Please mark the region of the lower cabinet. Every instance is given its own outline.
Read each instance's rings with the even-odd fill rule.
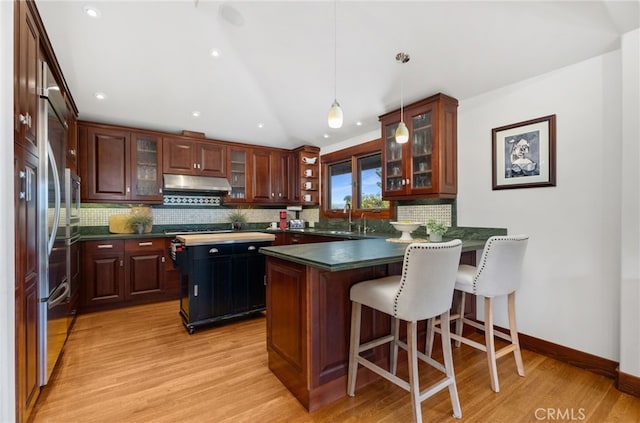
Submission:
[[[172,284],[166,283],[172,280],[166,277],[168,260],[167,253],[167,240],[163,238],[146,239],[113,240],[103,241],[86,241],[83,246],[84,282],[83,309],[107,308],[177,298],[177,280]]]
[[[177,252],[176,263],[180,271],[180,312],[183,322],[189,333],[193,333],[197,327],[263,310],[265,309],[265,290],[264,279],[265,257],[257,251],[260,247],[271,245],[271,242],[261,242],[249,243],[243,243],[207,245],[186,247],[183,251]]]

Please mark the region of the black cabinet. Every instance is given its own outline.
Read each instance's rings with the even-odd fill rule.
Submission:
[[[264,283],[265,259],[258,251],[260,247],[271,245],[271,242],[241,242],[237,243],[202,245],[185,247],[182,251],[176,252],[176,264],[180,271],[180,312],[183,322],[189,333],[193,333],[196,327],[265,310],[265,288]]]

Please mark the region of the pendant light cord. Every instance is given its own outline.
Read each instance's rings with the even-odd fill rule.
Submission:
[[[335,0],[334,3],[334,102],[337,98],[337,0]]]

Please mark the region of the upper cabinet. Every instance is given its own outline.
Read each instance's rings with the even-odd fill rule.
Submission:
[[[395,132],[400,120],[400,109],[379,117],[382,129],[382,138],[384,142],[383,157],[383,199],[455,198],[457,191],[457,100],[443,94],[438,94],[404,107],[404,121],[409,131],[409,142],[399,145],[395,140]]]
[[[226,164],[227,146],[223,143],[217,143],[209,141],[204,142],[196,141],[192,139],[177,137],[163,137],[163,146],[164,150],[163,165],[163,172],[171,174],[194,175],[207,176],[226,177]]]
[[[227,204],[246,203],[251,202],[250,189],[251,178],[250,161],[251,149],[239,146],[230,146],[229,151],[228,169],[229,173],[228,178],[232,189],[225,201]]]
[[[125,128],[120,129],[102,125],[95,125],[79,122],[78,129],[81,157],[80,155],[82,186],[82,201],[109,202],[124,202],[137,201],[147,203],[162,203],[162,187],[161,168],[162,146],[160,139],[156,134],[130,131]]]
[[[252,150],[251,157],[252,176],[251,185],[251,201],[255,203],[265,203],[286,204],[293,202],[294,183],[297,173],[297,169],[295,169],[295,161],[294,154],[285,150],[262,149],[257,148]]]
[[[14,60],[14,140],[21,145],[29,152],[38,156],[38,138],[37,134],[38,122],[39,87],[40,73],[39,69],[40,63],[40,40],[39,31],[32,11],[28,2],[15,2],[15,13],[17,21],[16,46]]]

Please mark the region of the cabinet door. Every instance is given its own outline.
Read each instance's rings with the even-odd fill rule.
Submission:
[[[392,121],[388,123],[383,122],[383,133],[384,145],[383,156],[384,166],[383,181],[384,185],[383,189],[385,197],[391,197],[406,194],[406,178],[404,174],[403,157],[405,154],[404,149],[402,144],[398,144],[395,140],[395,132],[399,122],[399,114],[397,118],[393,117],[388,120]]]
[[[272,152],[272,159],[273,163],[272,168],[273,171],[271,176],[272,180],[272,186],[275,190],[275,202],[285,204],[292,201],[293,194],[297,185],[297,168],[295,159],[293,153],[281,152]]]
[[[90,241],[84,243],[84,306],[89,308],[105,304],[115,303],[123,301],[125,297],[124,280],[124,244],[120,241]]]
[[[198,143],[196,151],[197,152],[196,161],[196,174],[204,176],[226,177],[226,152],[227,148],[224,144],[208,143]]]
[[[249,195],[249,158],[250,150],[237,147],[231,147],[229,150],[229,163],[228,167],[229,171],[229,176],[228,176],[232,189],[225,203],[241,203],[248,202],[250,198]]]
[[[263,309],[265,305],[265,287],[264,283],[265,267],[265,256],[258,252],[260,247],[271,245],[271,243],[242,243],[234,246],[233,265],[233,289],[232,293],[233,301],[233,313],[239,313]]]
[[[38,297],[39,264],[38,213],[38,159],[20,146],[16,144],[14,161],[15,175],[15,252],[15,303],[16,357],[16,409],[19,419],[26,421],[39,394],[39,374],[38,321],[39,304]]]
[[[190,302],[189,319],[192,322],[220,317],[232,313],[233,307],[231,293],[232,255],[223,255],[216,257],[211,257],[199,259],[194,259],[194,268],[192,286],[192,301]]]
[[[113,201],[128,200],[130,195],[130,133],[126,131],[89,126],[86,131],[80,131],[80,137],[86,135],[86,139],[80,139],[83,148],[83,155],[86,159],[82,168],[82,200]]]
[[[253,172],[252,183],[252,200],[255,202],[271,202],[275,197],[275,191],[272,186],[271,176],[272,172],[272,166],[271,155],[268,150],[254,150],[252,153],[252,168]]]
[[[156,203],[161,204],[163,200],[162,195],[162,169],[160,163],[162,155],[162,144],[156,135],[134,132],[131,136],[131,144],[132,148],[131,155],[131,176],[132,184],[131,199],[148,203]]]
[[[163,291],[163,266],[162,262],[163,254],[162,250],[128,253],[126,255],[126,286],[125,299],[134,299],[151,298],[159,296]]]
[[[66,166],[74,173],[78,174],[78,135],[77,120],[73,113],[69,113],[68,124],[69,125],[67,135],[66,162]]]
[[[163,138],[163,172],[171,174],[183,174],[190,175],[195,173],[195,163],[194,159],[196,146],[194,142],[184,140],[176,138]]]
[[[408,185],[410,193],[416,194],[432,192],[434,187],[433,174],[435,152],[434,145],[434,124],[433,104],[429,104],[409,114],[410,120],[409,125],[410,137],[408,142],[406,148],[410,150],[408,156],[412,158],[406,162],[405,174],[409,177]]]
[[[165,239],[159,238],[154,239],[134,239],[125,241],[125,299],[143,299],[159,297],[164,291],[164,256]]]
[[[14,55],[15,81],[14,106],[15,115],[14,120],[14,141],[20,143],[28,152],[38,156],[38,140],[37,133],[38,123],[39,87],[40,64],[39,57],[39,33],[34,18],[27,2],[15,2],[17,21],[17,34]]]

